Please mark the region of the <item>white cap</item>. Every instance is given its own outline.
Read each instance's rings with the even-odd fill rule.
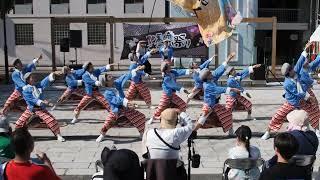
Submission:
[[[290,68],[291,68],[291,65],[288,63],[284,63],[281,68],[281,74],[284,76],[288,73]]]

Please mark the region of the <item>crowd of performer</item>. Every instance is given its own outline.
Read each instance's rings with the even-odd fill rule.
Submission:
[[[15,124],[17,128],[25,127],[34,115],[40,118],[60,141],[65,141],[61,134],[58,122],[45,107],[52,107],[52,111],[61,103],[66,100],[74,94],[83,97],[75,109],[71,124],[77,123],[81,111],[91,103],[95,101],[102,105],[108,112],[105,122],[96,141],[101,142],[107,132],[120,117],[124,117],[143,135],[146,123],[150,124],[157,120],[161,120],[160,116],[162,112],[169,108],[177,108],[181,112],[185,112],[191,100],[203,101],[202,111],[195,125],[194,132],[201,128],[220,127],[230,135],[234,135],[232,113],[240,105],[248,113],[247,120],[255,120],[252,116],[252,103],[248,100],[252,97],[241,85],[241,81],[262,65],[258,64],[250,66],[239,72],[229,65],[236,53],[231,53],[221,65],[213,71],[209,67],[213,57],[202,63],[191,62],[188,69],[172,69],[173,51],[169,40],[164,40],[164,45],[159,50],[153,49],[147,51],[145,42],[140,40],[136,49],[132,48],[128,58],[131,63],[128,72],[116,78],[107,73],[111,69],[112,63],[96,69],[91,61],[86,63],[80,69],[74,70],[64,66],[61,71],[56,71],[50,74],[38,83],[33,72],[43,56],[33,60],[31,64],[25,65],[18,59],[13,62],[14,70],[12,74],[12,79],[15,85],[15,89],[4,105],[1,111],[1,120],[5,121],[12,105],[23,98],[27,105],[26,109]],[[283,123],[287,114],[296,109],[304,109],[308,114],[310,124],[315,130],[316,134],[320,138],[319,126],[320,111],[316,97],[312,90],[312,86],[318,82],[311,77],[310,73],[315,71],[320,65],[320,55],[312,63],[308,54],[311,43],[308,43],[294,67],[286,62],[281,68],[281,72],[285,77],[283,88],[285,92],[283,96],[286,100],[273,117],[262,139],[269,139],[271,131],[278,131]],[[151,92],[144,81],[144,77],[151,78],[151,66],[148,58],[159,52],[162,61],[160,69],[162,77],[162,94],[158,106],[154,108],[151,103]],[[44,99],[45,88],[49,87],[55,80],[57,76],[64,76],[67,88],[55,105]],[[133,102],[139,95],[150,109],[155,109],[151,118],[147,122],[144,114],[135,109],[136,105]],[[191,76],[194,82],[194,87],[190,93],[176,81],[179,76]],[[225,73],[227,77],[227,85],[223,87],[218,85],[218,81]],[[225,105],[220,103],[221,93],[226,95]],[[179,96],[177,92],[187,94],[187,99],[185,100]],[[131,82],[126,94],[124,91],[124,87],[127,82]],[[106,87],[105,93],[101,93],[98,87]]]

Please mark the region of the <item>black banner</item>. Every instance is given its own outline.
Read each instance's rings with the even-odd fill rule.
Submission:
[[[197,25],[183,24],[174,24],[166,25],[168,24],[151,25],[149,34],[148,31],[150,25],[141,25],[123,24],[124,32],[124,44],[121,59],[128,59],[128,54],[130,53],[130,49],[136,47],[139,40],[147,40],[147,45],[148,49],[156,48],[159,49],[163,44],[163,39],[171,39],[171,45],[174,49],[174,57],[186,57],[203,58],[207,58],[208,54],[208,50],[204,43],[198,27]],[[157,54],[151,57],[161,57]]]

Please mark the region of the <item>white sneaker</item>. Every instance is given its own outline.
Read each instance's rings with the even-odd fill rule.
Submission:
[[[61,142],[65,142],[66,141],[59,133],[57,136],[57,140]]]
[[[149,119],[147,123],[149,125],[151,125],[153,123],[154,119],[153,117]]]
[[[3,121],[7,119],[8,118],[4,115],[0,115],[0,120]]]
[[[234,131],[233,128],[231,128],[228,133],[229,136],[233,136],[234,135]]]
[[[98,143],[102,142],[103,138],[104,140],[104,135],[103,134],[99,134],[101,135],[96,139],[96,143],[97,141]]]
[[[255,120],[257,119],[251,116],[253,115],[250,114],[248,114],[246,120]]]
[[[54,105],[51,109],[51,111],[54,111],[56,107],[56,105]]]
[[[266,140],[270,138],[270,133],[271,132],[267,131],[265,133],[261,138],[262,140]]]
[[[75,116],[71,122],[71,124],[74,124],[78,122],[78,120]]]
[[[317,136],[320,140],[320,130],[318,129],[317,128],[315,132]]]

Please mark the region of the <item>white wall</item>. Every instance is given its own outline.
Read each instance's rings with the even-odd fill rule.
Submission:
[[[7,23],[7,31],[9,55],[9,63],[16,58],[20,58],[25,62],[29,62],[31,58],[38,56],[41,52],[44,56],[43,61],[41,65],[51,66],[51,41],[50,37],[51,33],[50,21],[50,17],[55,16],[50,14],[49,0],[33,0],[33,10],[34,14],[30,15],[16,14],[10,14]],[[94,62],[94,64],[101,65],[106,64],[110,56],[110,33],[109,24],[106,24],[106,45],[88,45],[87,34],[87,23],[73,23],[69,25],[71,30],[82,30],[82,48],[78,50],[78,62],[80,63],[89,60]],[[107,14],[96,14],[98,17],[102,15],[120,17],[150,17],[153,5],[153,1],[149,0],[144,0],[144,14],[124,14],[124,0],[107,0]],[[14,23],[32,23],[34,28],[34,45],[28,46],[15,46],[15,38]],[[92,14],[86,15],[86,0],[70,0],[70,13],[65,16],[92,16]],[[121,55],[123,44],[123,33],[122,24],[115,24],[115,50],[114,48],[115,55],[115,62],[119,61]],[[154,12],[153,17],[165,17],[165,1],[157,1]],[[2,24],[0,24],[0,66],[4,65],[3,45]],[[56,62],[59,67],[63,64],[63,53],[60,53],[60,46],[56,46]],[[75,59],[75,53],[73,47],[68,54],[66,52],[66,63],[69,60]]]

